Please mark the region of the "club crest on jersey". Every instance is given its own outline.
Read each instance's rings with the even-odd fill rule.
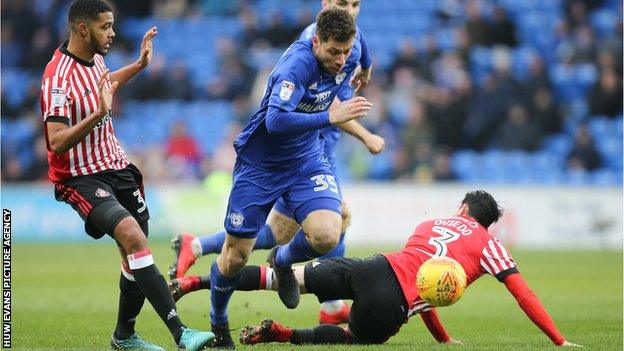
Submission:
[[[244,216],[240,213],[235,212],[231,212],[229,216],[230,221],[233,227],[238,228],[240,228],[242,225],[244,220]]]
[[[103,189],[99,188],[98,188],[95,193],[95,196],[100,198],[104,198],[110,196],[110,193]]]
[[[66,90],[62,88],[52,88],[50,89],[51,97],[51,105],[54,107],[63,107],[65,104],[67,99],[66,98]]]
[[[295,89],[295,84],[291,82],[285,80],[281,82],[280,98],[281,100],[286,101],[290,100],[290,98]]]
[[[344,72],[340,72],[335,78],[335,80],[336,84],[340,85],[346,77],[347,74]]]

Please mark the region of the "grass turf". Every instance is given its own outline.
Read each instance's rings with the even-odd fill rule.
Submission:
[[[114,244],[109,240],[105,242],[77,244],[19,244],[13,246],[12,277],[12,341],[14,350],[100,350],[108,348],[109,338],[116,320],[118,294],[119,258]],[[548,310],[567,340],[584,345],[587,350],[622,350],[622,252],[596,251],[532,251],[512,250],[521,272]],[[527,318],[503,285],[487,275],[472,285],[458,304],[438,310],[442,321],[451,336],[463,342],[464,346],[436,344],[419,318],[415,317],[385,345],[364,347],[334,346],[313,346],[297,347],[287,344],[258,345],[251,347],[237,345],[238,349],[268,350],[279,349],[324,350],[456,350],[534,350],[554,347],[547,337]],[[256,324],[267,316],[290,326],[307,327],[317,324],[318,304],[313,296],[304,296],[298,309],[288,310],[282,306],[277,295],[271,292],[236,292],[230,304],[230,327],[239,329],[246,324]],[[186,324],[197,329],[209,329],[209,291],[205,290],[186,296],[178,303],[179,313]],[[174,351],[175,346],[165,326],[147,302],[137,322],[137,331],[146,339]],[[165,274],[173,256],[167,242],[153,242],[152,248],[161,271]],[[189,272],[196,274],[207,272],[214,255],[202,258]],[[363,257],[373,253],[373,248],[349,248],[346,255]],[[263,263],[267,251],[259,251],[253,255],[250,264]],[[237,339],[238,330],[232,333]]]

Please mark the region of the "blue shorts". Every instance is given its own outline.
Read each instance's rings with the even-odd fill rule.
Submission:
[[[341,215],[341,198],[339,189],[330,166],[327,162],[317,162],[281,171],[270,171],[258,168],[237,160],[233,174],[233,184],[229,199],[224,226],[228,234],[243,238],[255,238],[257,231],[265,225],[268,214],[278,198],[282,197],[286,207],[291,208],[293,217],[300,224],[312,211],[324,209],[333,211]]]
[[[283,197],[279,197],[273,207],[276,211],[290,218],[295,218],[295,209],[286,202]],[[342,198],[341,188],[339,179],[336,174],[334,163],[330,162],[330,169],[334,175],[334,179],[338,187],[339,193]]]

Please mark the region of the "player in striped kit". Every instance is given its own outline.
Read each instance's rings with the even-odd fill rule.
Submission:
[[[84,220],[86,233],[97,240],[107,233],[116,240],[122,259],[119,285],[120,293],[117,325],[111,337],[111,348],[122,350],[165,350],[141,339],[134,330],[134,324],[146,297],[167,326],[179,348],[185,350],[200,350],[214,338],[214,334],[186,328],[179,318],[165,280],[156,267],[147,241],[149,212],[144,199],[142,173],[129,161],[114,133],[111,108],[114,92],[148,65],[152,56],[152,40],[157,33],[156,27],[149,29],[142,40],[139,60],[134,63],[109,74],[103,58],[110,48],[115,36],[113,28],[114,18],[111,6],[103,0],[77,0],[70,7],[68,17],[71,31],[69,40],[59,47],[46,67],[42,80],[40,103],[48,151],[49,177],[54,184],[56,199],[72,206]]]
[[[326,324],[310,329],[296,329],[288,328],[268,319],[263,321],[260,326],[247,326],[241,332],[241,342],[245,344],[268,342],[290,342],[296,344],[340,344],[344,343],[375,344],[383,343],[398,332],[400,327],[412,316],[419,314],[435,339],[441,343],[460,343],[450,337],[439,320],[435,309],[420,298],[416,289],[416,274],[421,264],[432,256],[446,256],[457,260],[466,272],[468,285],[487,273],[504,284],[526,314],[557,346],[579,346],[565,340],[537,297],[531,290],[518,271],[515,261],[499,241],[488,233],[487,228],[501,217],[502,210],[490,194],[481,190],[466,194],[455,216],[426,221],[418,225],[403,249],[397,252],[375,255],[366,259],[350,258],[334,258],[294,268],[301,292],[315,294],[320,302],[331,299],[354,299],[347,328]],[[271,269],[267,267],[249,266],[243,269],[239,289],[252,290],[264,289],[275,290]]]

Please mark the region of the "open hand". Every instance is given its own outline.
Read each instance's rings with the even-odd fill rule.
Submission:
[[[370,81],[372,74],[372,66],[368,69],[364,70],[359,65],[355,71],[350,81],[350,85],[353,87],[356,87],[353,94],[356,95],[359,91],[367,86]]]
[[[110,79],[109,70],[107,69],[98,80],[99,95],[98,112],[104,117],[108,113],[112,106],[113,96],[118,86],[118,82],[116,81],[111,84]],[[110,89],[108,88],[106,83],[110,83]]]
[[[147,31],[144,36],[141,45],[139,62],[142,69],[148,66],[152,58],[153,48],[152,40],[157,34],[157,27],[154,26]]]

